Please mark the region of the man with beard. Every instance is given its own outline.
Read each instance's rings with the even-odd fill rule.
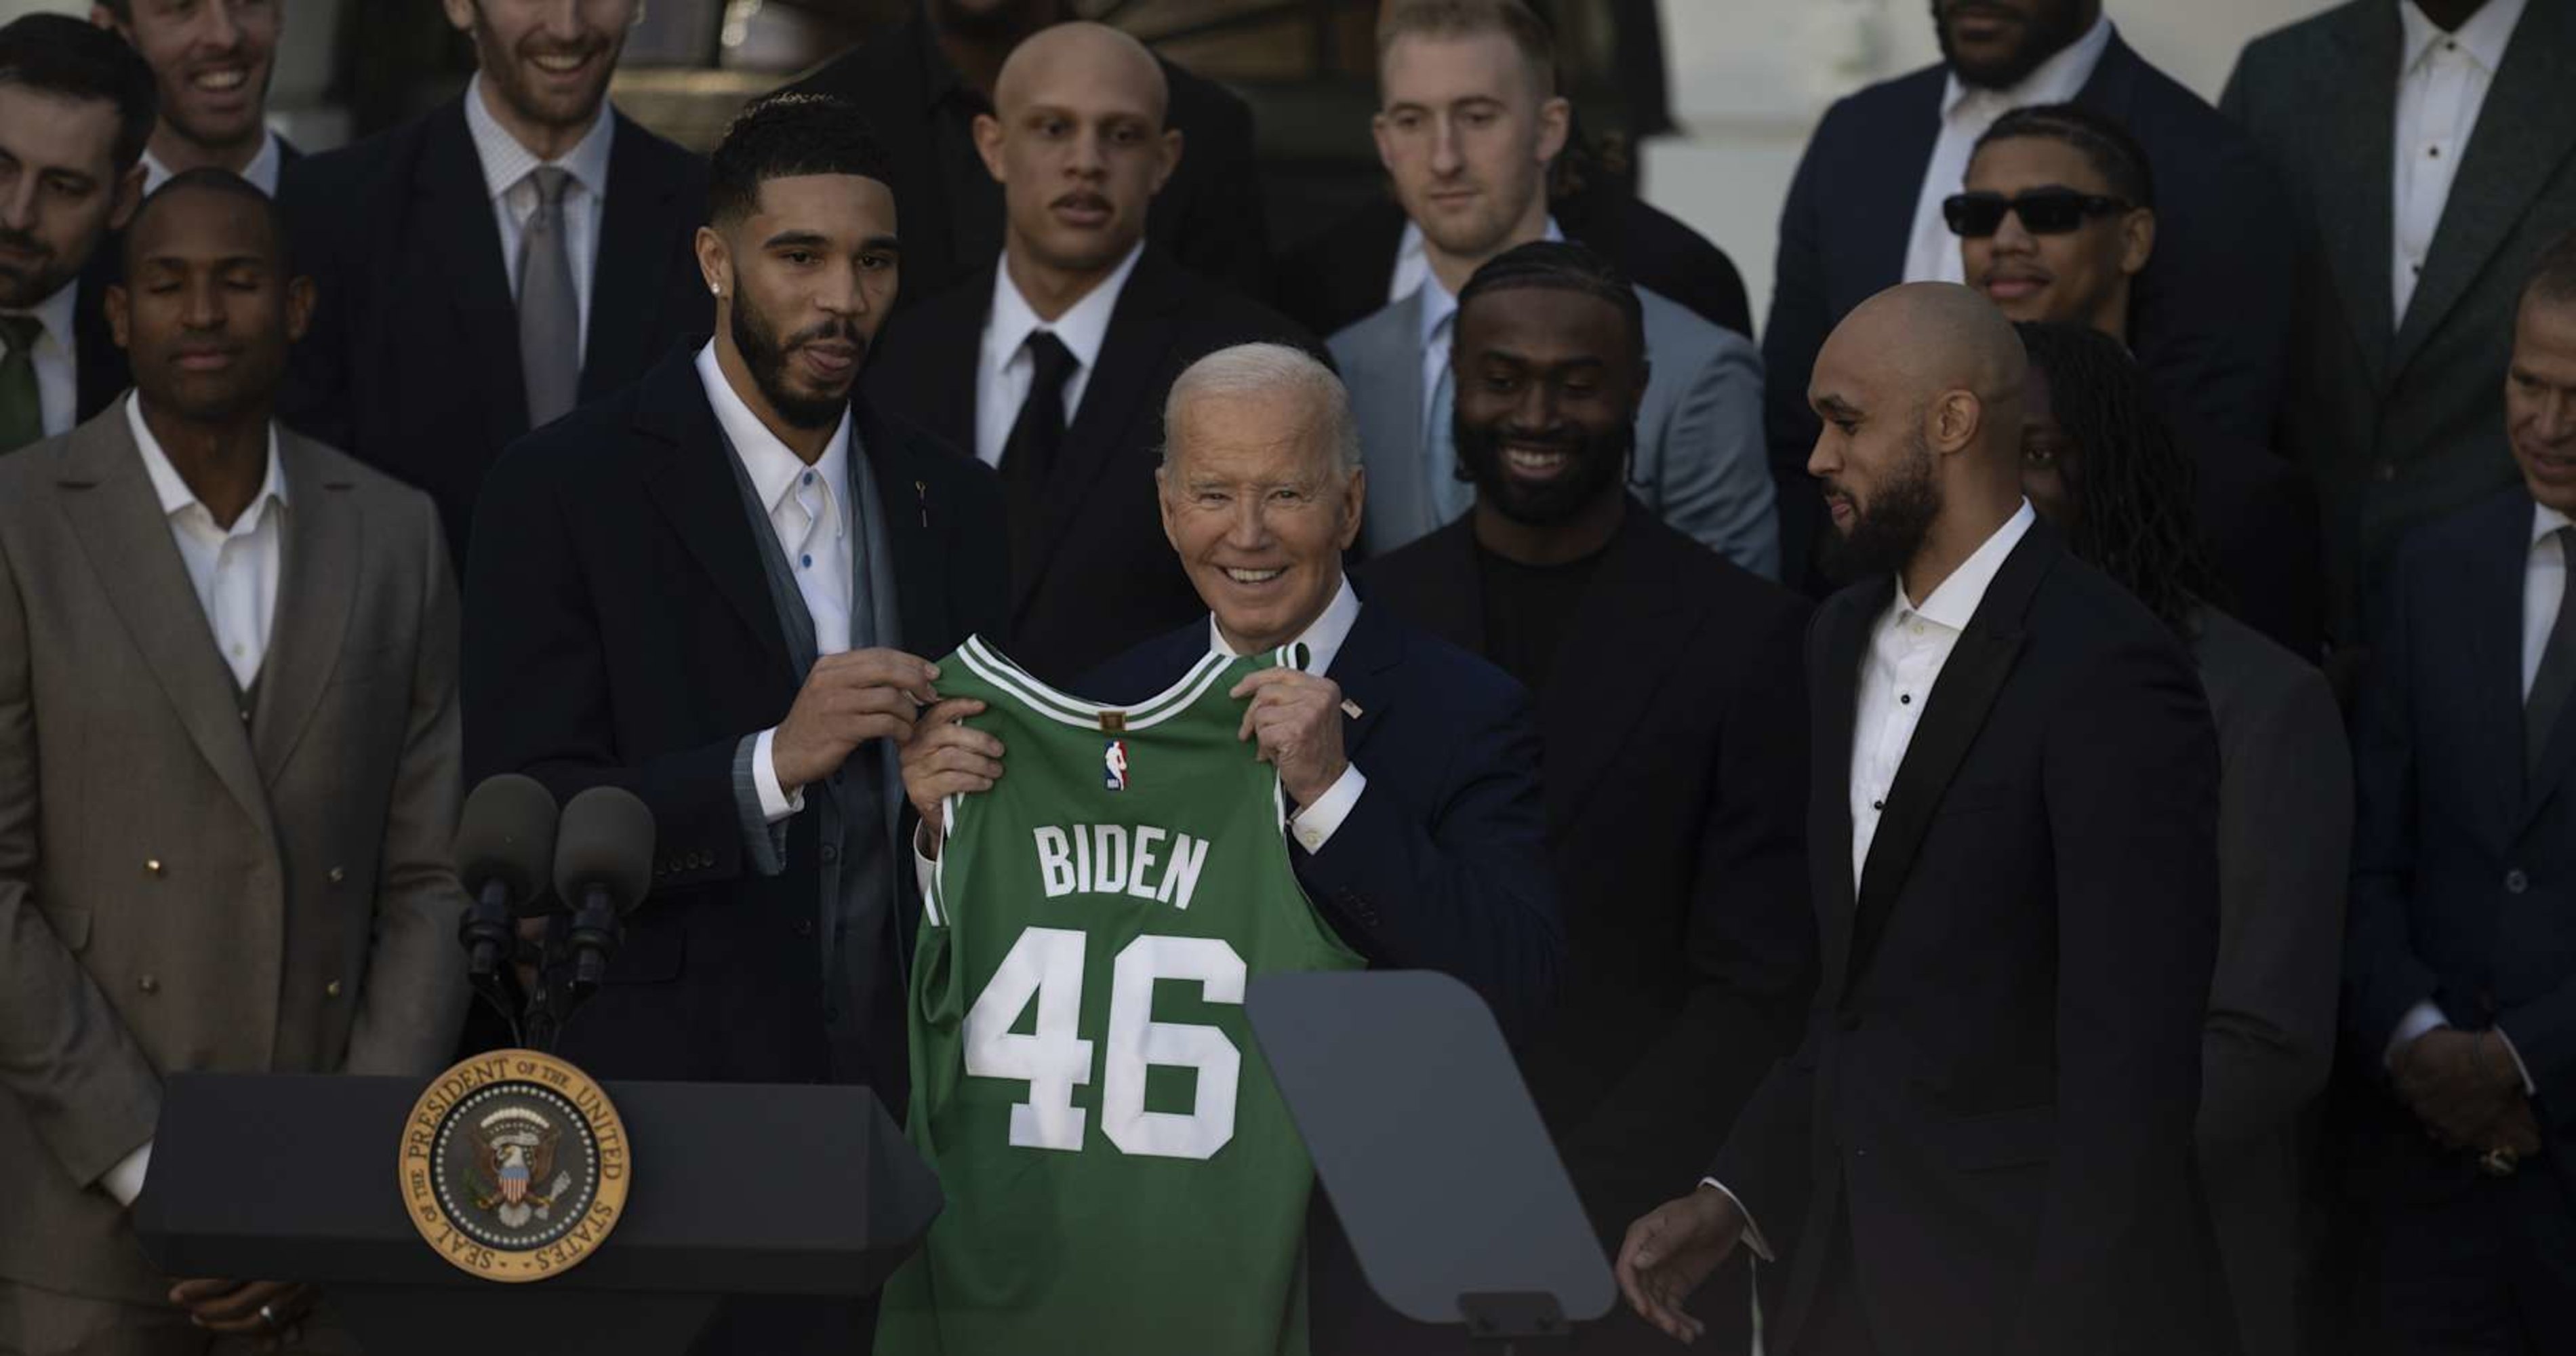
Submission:
[[[1514,674],[1536,697],[1550,846],[1561,880],[1586,882],[1566,921],[1569,961],[1557,1020],[1522,1063],[1592,1218],[1608,1244],[1704,1162],[1708,1135],[1730,1125],[1753,1085],[1793,1043],[1813,980],[1814,944],[1805,873],[1806,701],[1800,651],[1809,607],[1795,595],[1715,555],[1656,518],[1625,486],[1636,407],[1647,379],[1641,306],[1627,279],[1581,245],[1532,242],[1484,264],[1460,292],[1455,442],[1478,495],[1469,517],[1368,565],[1369,599]],[[1586,1335],[1587,1348],[1656,1350],[1668,1344],[1631,1314]],[[1721,1297],[1742,1307],[1740,1284]]]
[[[899,959],[905,952],[902,794],[888,741],[908,735],[918,706],[936,700],[937,656],[972,634],[999,635],[1007,577],[999,490],[986,468],[850,398],[858,371],[896,293],[900,258],[884,153],[848,105],[811,96],[779,96],[746,109],[714,155],[708,223],[695,237],[699,275],[718,309],[715,338],[515,446],[496,467],[476,523],[484,547],[468,565],[465,694],[469,774],[525,771],[566,799],[590,785],[621,785],[645,799],[658,827],[654,884],[597,994],[563,1036],[562,1052],[602,1078],[870,1084],[900,1117],[906,1068]],[[854,1305],[730,1304],[706,1351],[863,1350],[873,1318]]]
[[[976,124],[997,114],[1001,68],[1020,45],[1046,28],[1081,17],[1072,0],[914,0],[908,17],[800,80],[792,91],[837,96],[859,109],[888,146],[893,186],[907,216],[907,281],[899,309],[968,284],[1005,248],[1009,213],[980,150]],[[1211,282],[1257,298],[1267,294],[1267,239],[1249,105],[1224,87],[1156,57],[1168,90],[1168,126],[1187,148],[1146,215],[1146,236],[1174,261]]]
[[[92,21],[122,36],[155,71],[159,97],[159,119],[143,159],[147,194],[176,173],[209,166],[232,171],[273,197],[284,161],[299,154],[265,124],[264,116],[286,0],[98,0],[91,7]]]
[[[1516,245],[1564,238],[1547,201],[1547,174],[1568,141],[1570,105],[1556,93],[1552,37],[1521,0],[1394,0],[1376,27],[1381,110],[1373,122],[1379,155],[1412,222],[1422,229],[1427,267],[1411,292],[1331,336],[1332,355],[1349,383],[1374,489],[1362,543],[1371,554],[1388,553],[1465,515],[1473,496],[1450,442],[1455,396],[1449,360],[1458,290],[1478,266]],[[1650,291],[1640,291],[1651,372],[1640,406],[1630,479],[1647,505],[1683,532],[1756,573],[1776,577],[1779,563],[1773,493],[1764,471],[1760,430],[1760,363],[1751,342]]]
[[[83,274],[103,242],[135,209],[141,195],[141,159],[156,118],[152,71],[113,35],[63,16],[39,14],[0,27],[0,454],[67,431],[103,410],[126,385],[128,367],[105,322],[102,287],[84,285]]]
[[[1811,401],[1824,426],[1809,462],[1832,512],[1836,569],[1856,582],[1821,607],[1807,641],[1813,755],[1808,835],[1823,970],[1802,1043],[1755,1091],[1699,1188],[1634,1223],[1616,1265],[1631,1306],[1679,1339],[1699,1331],[1685,1300],[1738,1245],[1787,1264],[1786,1294],[1765,1344],[1793,1356],[1857,1353],[2196,1353],[2224,1347],[2227,1321],[2193,1163],[2202,1033],[2217,937],[2216,737],[2197,674],[2175,635],[2118,585],[2076,559],[2023,498],[2020,451],[2026,359],[2011,325],[1979,294],[1951,284],[1908,284],[1869,300],[1839,326],[1817,357]]]
[[[293,163],[280,186],[299,256],[318,282],[321,309],[298,351],[282,412],[290,424],[430,492],[462,565],[475,498],[494,457],[515,439],[636,378],[677,340],[704,330],[709,308],[689,247],[706,191],[704,163],[625,118],[606,102],[609,79],[643,0],[597,0],[536,5],[504,0],[442,0],[450,24],[471,38],[479,70],[460,98],[363,143]]]
[[[1042,31],[1014,50],[994,85],[996,112],[974,122],[986,166],[1001,184],[1009,223],[999,255],[963,285],[894,321],[887,350],[866,377],[872,404],[913,421],[999,470],[1006,492],[1013,568],[1012,658],[1042,680],[1058,683],[1205,610],[1159,532],[1154,489],[1163,400],[1174,377],[1201,356],[1242,342],[1275,341],[1322,350],[1292,323],[1184,269],[1149,238],[1149,206],[1195,149],[1167,124],[1168,86],[1150,51],[1116,28],[1077,22]]]
[[[1977,138],[2008,109],[2074,101],[2123,125],[2144,146],[2161,198],[2155,256],[2137,279],[2130,340],[2170,409],[2252,442],[2268,439],[2282,377],[2291,307],[2292,234],[2244,227],[2288,220],[2290,201],[2244,134],[2191,92],[2145,62],[2116,34],[2099,0],[1930,0],[1944,62],[1852,94],[1829,109],[1809,144],[1783,211],[1774,293],[1763,345],[1768,375],[1766,417],[1773,472],[1781,484],[1788,578],[1803,578],[1824,516],[1801,472],[1820,427],[1805,403],[1811,370],[1827,332],[1859,302],[1899,281],[1965,281],[1958,248],[1944,221],[1942,203],[1957,192]]]

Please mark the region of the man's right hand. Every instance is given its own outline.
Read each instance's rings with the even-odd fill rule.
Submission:
[[[1705,1325],[1682,1309],[1687,1299],[1731,1254],[1745,1231],[1747,1220],[1730,1195],[1705,1184],[1690,1195],[1670,1201],[1633,1223],[1627,1231],[1614,1271],[1629,1305],[1644,1319],[1682,1343],[1696,1340]]]
[[[936,702],[937,667],[929,661],[890,649],[865,649],[826,655],[816,661],[771,743],[772,767],[781,788],[792,796],[797,789],[829,777],[864,742],[876,738],[908,739],[920,708]]]
[[[920,847],[925,857],[938,857],[941,807],[947,796],[988,791],[1003,773],[1004,745],[991,733],[964,727],[962,720],[987,710],[986,704],[973,698],[944,701],[922,713],[913,736],[902,746],[901,765],[907,796],[926,830]]]

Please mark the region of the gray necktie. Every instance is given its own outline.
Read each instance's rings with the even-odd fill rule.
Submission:
[[[572,265],[563,223],[563,200],[572,177],[563,168],[541,166],[529,173],[539,195],[538,205],[525,224],[520,244],[519,338],[531,428],[542,426],[569,412],[576,403],[581,364],[580,315]]]
[[[2525,706],[2526,779],[2536,777],[2555,725],[2576,688],[2576,569],[2572,567]],[[2565,561],[2576,568],[2576,526],[2558,528],[2556,533]]]
[[[1423,501],[1433,520],[1423,530],[1435,530],[1463,516],[1474,503],[1474,487],[1458,477],[1458,458],[1454,440],[1455,385],[1451,364],[1443,363],[1431,398],[1424,447],[1427,495]],[[1445,338],[1454,343],[1455,314],[1436,325],[1433,338],[1436,344]]]

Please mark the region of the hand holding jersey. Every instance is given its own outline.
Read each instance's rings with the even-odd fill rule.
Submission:
[[[773,769],[782,790],[792,795],[798,788],[829,776],[860,746],[875,738],[910,739],[920,708],[938,700],[932,685],[940,673],[936,664],[899,651],[878,648],[821,655],[807,675],[786,718],[777,727],[771,750]]]
[[[1284,792],[1301,809],[1311,806],[1338,782],[1350,765],[1344,751],[1341,688],[1328,677],[1282,666],[1250,674],[1230,690],[1229,696],[1249,699],[1237,737],[1258,740],[1258,758],[1277,769]]]

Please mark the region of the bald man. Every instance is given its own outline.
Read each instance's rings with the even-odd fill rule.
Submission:
[[[2171,633],[2115,583],[2076,560],[2023,499],[2018,475],[2024,354],[2003,316],[1964,287],[1917,283],[1883,292],[1850,314],[1820,351],[1808,397],[1824,427],[1808,463],[1833,517],[1831,560],[1851,585],[1823,604],[1808,635],[1811,730],[1810,870],[1824,970],[1801,1047],[1759,1087],[1699,1188],[1635,1222],[1617,1260],[1622,1289],[1637,1312],[1679,1338],[1699,1331],[1685,1300],[1739,1246],[1787,1267],[1766,1347],[1789,1355],[2203,1352],[2222,1330],[2192,1153],[2203,1017],[2217,934],[2216,736],[2189,658]]]
[[[1001,257],[966,282],[894,319],[866,382],[872,405],[907,417],[1001,472],[1008,509],[1014,658],[1042,678],[1061,685],[1112,655],[1203,615],[1204,608],[1162,536],[1153,481],[1164,400],[1174,376],[1200,356],[1244,342],[1279,341],[1321,353],[1317,343],[1288,320],[1179,266],[1146,238],[1148,208],[1189,149],[1167,122],[1168,88],[1162,68],[1134,38],[1100,24],[1068,23],[1044,30],[1015,49],[995,82],[996,109],[973,124],[984,166],[1003,191],[1007,224]]]

